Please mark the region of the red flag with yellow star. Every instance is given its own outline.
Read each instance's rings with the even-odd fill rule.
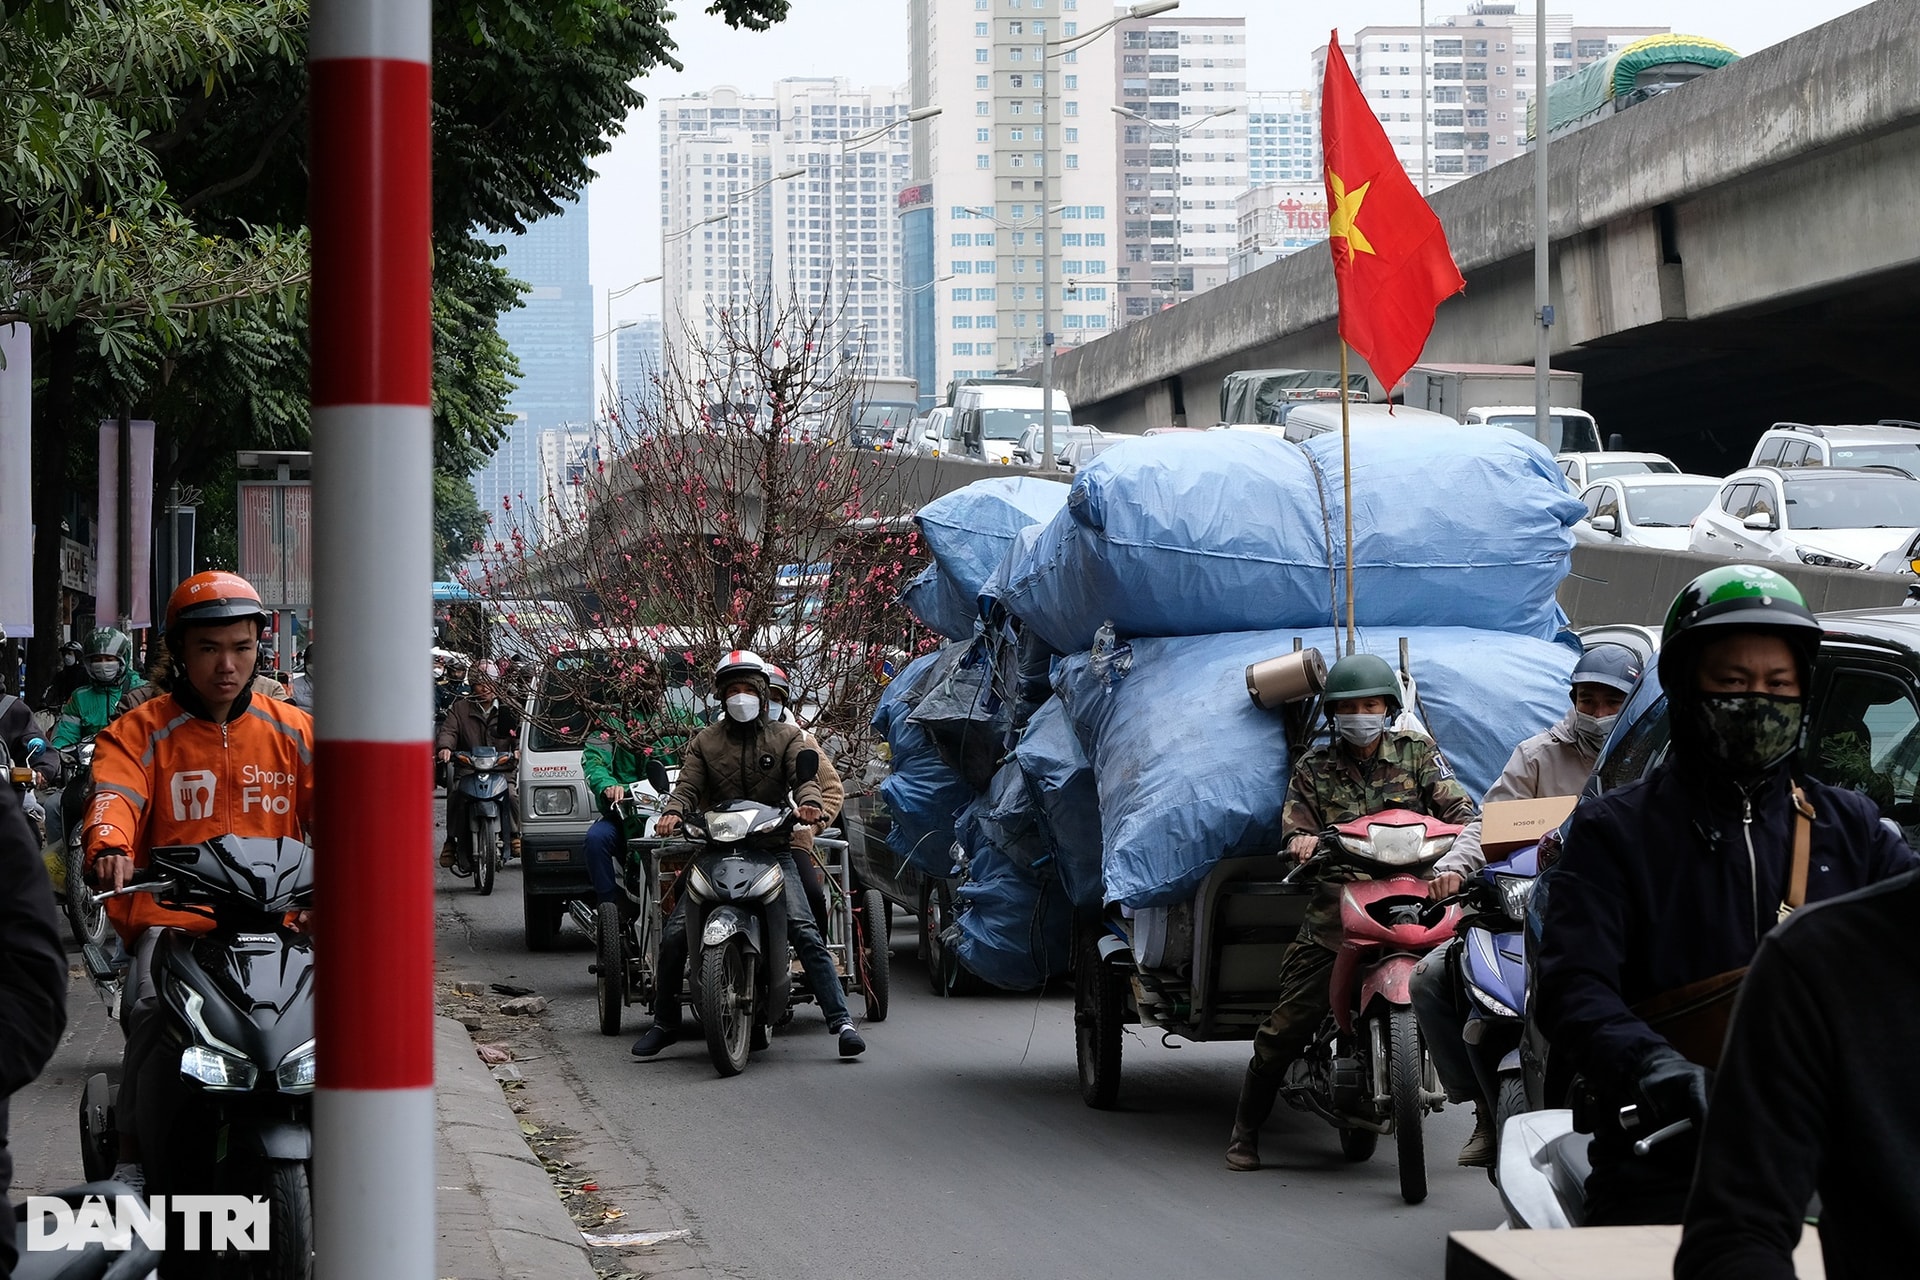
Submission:
[[[1431,331],[1438,303],[1465,288],[1438,219],[1405,172],[1378,119],[1366,103],[1346,60],[1335,30],[1328,46],[1321,126],[1329,218],[1329,241],[1339,291],[1339,335],[1364,358],[1386,389],[1395,387],[1418,358]]]

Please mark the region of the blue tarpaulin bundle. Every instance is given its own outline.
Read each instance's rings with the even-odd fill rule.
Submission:
[[[971,848],[966,879],[958,890],[958,915],[944,935],[967,970],[994,985],[1015,990],[1037,988],[1050,976],[1067,971],[1071,945],[1072,911],[1066,895],[1055,877],[1022,866],[983,838]]]
[[[936,564],[930,564],[902,590],[901,599],[910,612],[923,624],[938,634],[952,640],[967,640],[975,630],[976,605],[974,601],[963,594]]]
[[[1125,443],[1103,453],[1076,476],[1067,507],[1047,524],[1009,581],[1002,603],[1063,654],[1087,649],[1101,623],[1111,620],[1122,637],[1199,635],[1332,623],[1344,594],[1344,517],[1338,437],[1323,435],[1303,447],[1261,432],[1225,430]],[[1563,623],[1553,594],[1569,563],[1572,524],[1585,513],[1544,447],[1504,427],[1372,425],[1353,432],[1357,609],[1361,626],[1462,625],[1551,639]]]
[[[1296,636],[1330,658],[1339,651],[1329,628],[1133,640],[1116,653],[1075,655],[1063,663],[1055,681],[1082,745],[1094,763],[1102,829],[1105,897],[1137,909],[1170,904],[1188,896],[1219,858],[1275,851],[1279,843],[1288,763],[1283,718],[1250,704],[1242,671],[1253,662],[1291,652]],[[1578,652],[1570,645],[1510,634],[1457,628],[1378,628],[1361,633],[1361,648],[1398,665],[1398,642],[1407,638],[1411,670],[1434,737],[1470,793],[1478,797],[1491,785],[1516,744],[1561,718],[1567,707],[1567,681]]]
[[[956,817],[974,798],[974,793],[944,760],[926,731],[908,719],[931,673],[945,653],[938,651],[920,657],[903,669],[883,694],[871,723],[888,738],[893,772],[878,788],[891,813],[892,827],[887,842],[897,857],[928,874],[945,877],[951,870]]]
[[[1024,868],[1032,869],[1040,865],[1040,874],[1051,874],[1044,869],[1051,855],[1041,815],[1019,766],[1010,760],[996,772],[986,792],[962,816],[960,825],[977,824],[978,838],[988,841]],[[963,830],[959,833],[962,845],[971,845],[969,833]]]
[[[1064,483],[1021,476],[1006,476],[982,480],[937,498],[920,509],[916,518],[936,562],[969,599],[978,596],[1021,529],[1050,520],[1066,504],[1068,489]]]
[[[1064,704],[1054,697],[1041,706],[1029,722],[1013,754],[1040,814],[1040,829],[1057,874],[1075,908],[1096,909],[1103,903],[1101,821],[1094,771],[1074,731]]]

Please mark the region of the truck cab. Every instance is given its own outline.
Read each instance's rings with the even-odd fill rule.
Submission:
[[[1602,449],[1595,419],[1581,409],[1555,406],[1550,409],[1549,438],[1541,441],[1555,455],[1597,453]],[[1462,423],[1491,425],[1509,428],[1538,439],[1536,411],[1531,405],[1513,406],[1486,406],[1464,410],[1460,419]]]
[[[991,383],[961,386],[955,393],[954,412],[961,456],[996,464],[1011,464],[1015,447],[1029,426],[1043,423],[1043,388]],[[1052,398],[1052,425],[1062,439],[1073,422],[1072,407],[1065,395],[1056,389]]]

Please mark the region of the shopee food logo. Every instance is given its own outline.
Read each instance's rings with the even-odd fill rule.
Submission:
[[[178,772],[172,775],[170,787],[174,819],[181,822],[211,818],[217,786],[217,776],[210,770],[192,770]]]

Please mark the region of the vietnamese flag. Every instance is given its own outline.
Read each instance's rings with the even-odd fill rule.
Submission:
[[[1339,336],[1365,359],[1385,389],[1395,388],[1425,347],[1439,302],[1465,288],[1438,219],[1405,172],[1380,123],[1366,103],[1345,58],[1335,30],[1330,41],[1326,65],[1321,126],[1329,218],[1329,240],[1339,293]]]

